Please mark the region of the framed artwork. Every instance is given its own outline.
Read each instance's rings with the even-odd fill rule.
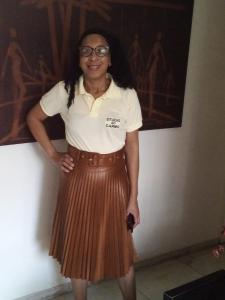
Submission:
[[[177,127],[181,126],[189,47],[193,6],[193,0],[43,0],[0,0],[0,38],[1,42],[0,55],[0,145],[29,142],[34,141],[26,125],[26,114],[33,105],[39,101],[42,95],[61,79],[69,54],[71,40],[76,43],[83,30],[94,27],[103,28],[114,33],[121,39],[127,54],[135,80],[143,114],[143,130]],[[46,120],[46,124],[51,139],[64,138],[64,130],[62,120],[57,116]]]

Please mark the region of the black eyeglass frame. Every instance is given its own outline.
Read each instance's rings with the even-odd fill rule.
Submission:
[[[108,55],[110,52],[110,47],[108,46],[98,46],[94,48],[89,46],[80,46],[79,48],[79,52],[80,56],[84,57],[88,57],[94,54],[92,53],[94,52],[96,56],[100,57],[104,57]],[[89,55],[84,55],[81,53],[81,49],[84,49],[82,48],[90,49],[90,53],[87,54]],[[97,53],[99,52],[95,51],[99,49],[104,49],[108,50],[104,53]]]

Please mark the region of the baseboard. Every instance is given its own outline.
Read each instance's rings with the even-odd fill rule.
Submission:
[[[137,270],[144,267],[150,266],[161,263],[168,260],[175,259],[179,258],[179,257],[197,252],[203,250],[205,250],[214,246],[218,243],[218,238],[216,239],[214,239],[203,242],[196,244],[192,245],[188,247],[183,248],[173,251],[161,255],[155,256],[157,257],[152,257],[148,259],[140,261],[135,264],[135,270]]]
[[[52,299],[56,297],[58,297],[64,294],[68,293],[72,291],[71,283],[65,283],[52,288],[47,289],[42,291],[18,298],[14,299],[17,300],[47,300]]]
[[[135,266],[135,270],[148,266],[150,266],[158,264],[168,260],[179,258],[181,256],[194,253],[198,251],[199,251],[212,247],[218,243],[218,239],[215,239],[197,244],[184,248],[170,252],[145,260],[136,263]],[[72,291],[71,283],[65,283],[49,289],[43,290],[43,291],[27,295],[20,298],[14,299],[17,300],[47,300],[52,299],[59,296]]]

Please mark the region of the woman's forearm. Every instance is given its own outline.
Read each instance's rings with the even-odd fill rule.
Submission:
[[[133,131],[135,132],[127,133],[126,143],[125,147],[126,155],[127,167],[130,184],[130,200],[131,202],[135,202],[137,201],[138,189],[138,183],[139,163],[139,148],[138,135],[138,131]]]
[[[54,156],[57,152],[55,148],[51,142],[47,134],[43,121],[46,117],[39,107],[36,107],[30,111],[27,117],[27,123],[30,130],[33,136],[40,144],[44,150],[51,159],[54,159]]]

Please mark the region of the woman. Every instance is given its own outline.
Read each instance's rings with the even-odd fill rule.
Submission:
[[[63,175],[53,224],[52,235],[49,254],[56,258],[61,265],[61,273],[66,277],[71,278],[75,299],[80,300],[87,299],[87,281],[96,281],[107,278],[117,278],[123,297],[127,300],[136,299],[135,279],[133,265],[136,258],[131,232],[127,227],[127,216],[131,213],[134,217],[134,227],[138,225],[140,221],[137,199],[137,188],[139,161],[138,128],[142,126],[141,112],[137,95],[134,89],[129,67],[118,40],[110,34],[102,30],[89,30],[83,34],[78,43],[71,70],[67,78],[53,87],[29,113],[27,119],[29,127],[36,140],[40,143],[51,160],[60,166]],[[65,123],[66,139],[69,145],[67,153],[59,153],[49,139],[43,124],[45,118],[60,113]]]

